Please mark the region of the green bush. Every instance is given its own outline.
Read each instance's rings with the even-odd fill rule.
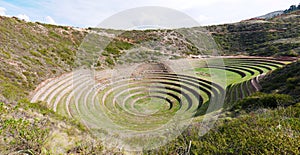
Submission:
[[[14,101],[21,98],[25,96],[26,95],[22,92],[25,91],[21,89],[14,85],[15,84],[10,83],[6,82],[8,83],[0,83],[0,91],[3,96],[10,101]]]
[[[10,136],[9,137],[5,139],[5,143],[8,144],[7,146],[9,150],[27,154],[40,154],[42,150],[42,147],[46,141],[47,138],[49,134],[49,130],[44,128],[45,125],[50,122],[41,120],[40,121],[34,120],[36,121],[31,122],[27,120],[19,119],[6,119],[8,120],[3,120],[1,121],[3,133],[1,134],[7,134]]]
[[[68,154],[74,154],[72,153],[77,154],[103,154],[103,149],[104,151],[103,145],[99,141],[97,142],[83,141],[76,144],[76,146],[72,148],[67,151]]]
[[[112,66],[113,64],[114,66],[114,62],[113,59],[112,59],[109,57],[108,56],[105,60],[108,64]]]
[[[130,49],[133,45],[133,44],[127,42],[117,41],[115,42],[113,42],[114,47],[118,47],[117,48],[122,50],[126,50]]]
[[[283,107],[291,105],[295,103],[294,99],[290,95],[280,94],[271,94],[257,93],[237,102],[233,107],[232,110],[242,109],[248,112],[259,109],[260,108],[272,108]]]
[[[115,47],[109,47],[109,46],[104,49],[110,54],[115,55],[119,55],[120,54],[120,50],[119,50]],[[105,55],[105,54],[104,53],[104,55]]]

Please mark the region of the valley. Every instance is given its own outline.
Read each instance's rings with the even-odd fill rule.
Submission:
[[[267,18],[258,17],[231,24],[172,29],[120,30],[97,28],[77,28],[69,26],[62,26],[25,21],[15,17],[0,16],[0,154],[299,154],[300,120],[300,67],[299,63],[300,45],[299,9],[289,9]]]

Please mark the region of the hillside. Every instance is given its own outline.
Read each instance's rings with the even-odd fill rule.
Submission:
[[[58,76],[66,72],[71,71],[74,66],[76,51],[86,32],[76,30],[70,27],[55,26],[37,23],[28,23],[19,19],[0,16],[0,62],[0,100],[16,101],[29,95],[29,91],[34,90],[37,85],[43,81],[49,78]]]
[[[207,30],[201,27],[191,29],[187,28],[183,29],[167,30],[134,30],[128,31],[112,30],[108,30],[97,28],[89,28],[90,35],[87,35],[80,48],[80,51],[84,51],[98,55],[98,57],[93,58],[98,60],[94,62],[93,66],[100,69],[122,64],[129,64],[133,63],[175,59],[184,58],[190,55],[212,54],[212,52],[218,48]],[[91,56],[85,55],[83,59],[92,59]],[[92,62],[86,62],[87,64]]]
[[[240,22],[240,23],[220,25],[214,26],[208,26],[207,29],[211,32],[213,37],[220,47],[224,51],[226,55],[237,54],[241,54],[259,56],[298,56],[300,52],[300,45],[299,41],[300,33],[300,28],[299,24],[300,20],[300,11],[296,11],[290,13],[281,15],[274,18],[268,19],[262,19],[256,18]]]
[[[83,126],[76,121],[56,114],[47,108],[44,104],[38,103],[33,104],[28,101],[29,93],[35,89],[39,83],[47,79],[58,76],[64,73],[71,71],[74,66],[75,53],[81,41],[85,35],[85,31],[79,31],[69,27],[56,26],[38,23],[30,23],[14,18],[4,17],[0,16],[0,95],[0,154],[43,154],[48,153],[55,154],[67,152],[72,153],[89,153],[103,150],[101,145],[93,139]]]
[[[269,93],[274,93],[287,94],[293,96],[299,103],[300,99],[300,71],[300,61],[293,63],[281,69],[275,71],[265,77],[261,84],[262,84],[262,92]]]

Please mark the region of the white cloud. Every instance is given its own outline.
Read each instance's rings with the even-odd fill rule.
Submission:
[[[171,8],[185,13],[197,20],[200,24],[205,25],[225,23],[232,22],[236,22],[241,20],[258,16],[274,11],[288,8],[291,4],[298,4],[299,0],[254,0],[188,0],[130,0],[101,0],[103,1],[95,0],[60,0],[34,1],[34,7],[16,6],[12,5],[15,3],[0,1],[0,6],[4,7],[8,10],[10,15],[23,14],[30,16],[32,21],[41,21],[53,24],[56,23],[67,25],[80,26],[78,27],[96,26],[105,19],[119,12],[132,8],[148,6],[157,6]],[[0,8],[0,14],[5,12],[5,10]],[[51,17],[56,20],[51,20]]]
[[[84,25],[95,26],[105,19],[121,11],[133,8],[147,6],[160,6],[175,9],[186,13],[195,19],[201,24],[206,25],[210,24],[234,22],[249,18],[254,17],[273,11],[280,9],[284,9],[300,0],[290,0],[286,1],[278,0],[263,0],[265,1],[257,0],[184,0],[136,0],[113,0],[107,1],[91,0],[87,1],[81,0],[73,0],[60,0],[60,5],[56,5],[55,0],[51,0],[42,5],[49,9],[54,14],[50,15],[55,17],[59,23],[66,22],[71,23],[74,25]]]
[[[57,24],[53,18],[49,16],[46,16],[45,20],[47,20],[45,22],[49,24],[57,25],[55,24]]]
[[[6,13],[6,9],[2,7],[0,7],[0,14],[1,16],[5,16],[6,15],[5,11]]]
[[[29,15],[28,17],[26,14],[20,14],[16,16],[17,18],[27,21],[27,22],[30,21]]]

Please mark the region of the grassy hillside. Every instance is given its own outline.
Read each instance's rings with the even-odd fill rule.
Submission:
[[[300,103],[286,108],[280,108],[272,110],[270,109],[262,109],[233,118],[229,117],[219,120],[211,130],[203,136],[199,137],[197,127],[192,126],[179,137],[167,145],[155,150],[145,152],[145,154],[184,154],[188,152],[192,154],[299,154],[300,152],[299,148],[300,124],[299,118],[300,114]],[[201,127],[201,124],[197,125]]]
[[[300,99],[300,71],[300,61],[299,61],[289,65],[284,68],[277,70],[266,76],[266,77],[262,82],[262,88],[263,86],[262,92],[269,93],[276,93],[287,94],[293,96],[299,103]]]
[[[37,23],[30,23],[14,18],[2,17],[0,16],[0,73],[0,99],[2,100],[6,99],[9,101],[16,101],[21,98],[29,95],[29,91],[31,91],[40,83],[48,78],[60,75],[71,70],[74,65],[76,51],[86,32],[75,30],[70,27],[55,26]]]
[[[100,141],[96,141],[87,131],[85,127],[76,121],[56,114],[40,103],[31,103],[25,100],[21,100],[16,104],[11,104],[0,102],[0,150],[0,154],[59,154],[63,153],[74,154],[78,153],[81,154],[98,154],[103,152],[104,150],[103,146]]]
[[[300,20],[300,11],[296,11],[273,18],[268,20],[260,19],[254,19],[248,20],[238,23],[213,26],[208,26],[207,28],[212,34],[215,40],[218,44],[224,51],[226,55],[235,54],[242,54],[260,56],[298,56],[300,53],[300,44],[299,40],[300,34],[300,28],[299,24]]]

